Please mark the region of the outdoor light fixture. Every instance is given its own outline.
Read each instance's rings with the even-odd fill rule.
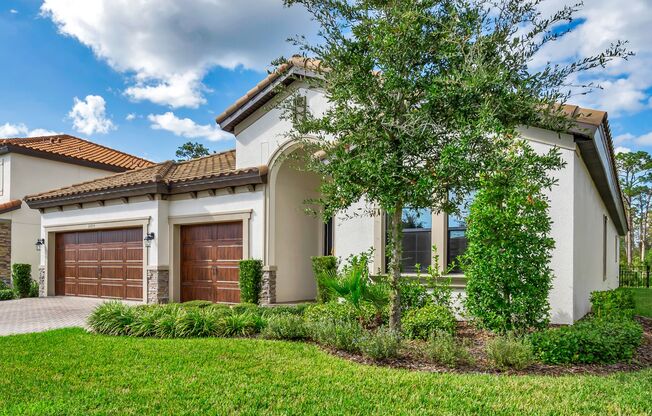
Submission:
[[[41,251],[41,247],[45,245],[45,239],[41,239],[43,238],[39,239],[35,242],[36,251],[39,252]]]
[[[150,248],[152,240],[154,240],[155,236],[155,233],[151,232],[149,232],[144,239],[145,243],[145,247]]]

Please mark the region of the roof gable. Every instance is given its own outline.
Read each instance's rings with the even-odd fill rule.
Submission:
[[[0,153],[18,153],[36,157],[111,171],[118,172],[154,165],[151,161],[94,143],[83,139],[68,135],[55,135],[29,138],[12,138],[0,139]]]

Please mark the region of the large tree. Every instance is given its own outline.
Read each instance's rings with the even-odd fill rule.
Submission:
[[[178,147],[176,151],[175,155],[178,161],[184,161],[193,159],[209,155],[210,153],[209,149],[202,144],[201,143],[189,141]]]
[[[648,230],[650,203],[652,195],[652,158],[647,152],[641,151],[616,154],[616,162],[618,169],[619,179],[627,212],[628,231],[625,237],[625,248],[627,264],[631,264],[633,259],[633,248],[635,244],[634,232],[638,227],[638,236],[640,244],[640,252],[641,260],[645,260],[645,240]]]
[[[303,5],[320,26],[320,40],[314,43],[300,37],[293,40],[304,54],[321,61],[322,77],[320,84],[330,104],[326,112],[294,118],[296,138],[303,138],[309,154],[325,155],[309,160],[308,167],[323,176],[320,204],[326,218],[364,198],[379,211],[387,213],[390,233],[389,256],[391,295],[390,328],[400,330],[400,281],[402,249],[402,211],[406,207],[454,213],[467,194],[478,186],[478,175],[489,162],[499,157],[517,135],[519,126],[534,125],[560,130],[567,128],[569,122],[559,105],[567,101],[571,75],[600,66],[617,57],[628,56],[620,41],[598,56],[583,58],[566,66],[547,65],[535,71],[528,68],[538,50],[565,34],[577,6],[567,7],[549,18],[538,13],[539,0],[285,0],[287,5]]]

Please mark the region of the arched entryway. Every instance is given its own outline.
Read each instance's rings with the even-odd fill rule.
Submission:
[[[275,303],[294,302],[314,299],[316,295],[316,285],[311,268],[311,257],[322,254],[323,249],[324,224],[321,218],[306,213],[306,200],[317,198],[320,179],[318,175],[306,171],[296,156],[302,151],[299,147],[290,145],[279,151],[277,156],[273,158],[270,169],[269,182],[267,249],[267,269],[275,273]]]

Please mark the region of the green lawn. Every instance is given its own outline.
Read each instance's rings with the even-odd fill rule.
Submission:
[[[607,376],[576,376],[552,377],[433,374],[403,371],[359,365],[328,355],[310,344],[238,339],[216,339],[166,340],[111,337],[88,334],[80,329],[67,329],[38,334],[0,337],[0,413],[5,414],[308,414],[551,414],[652,414],[652,370]]]
[[[652,318],[652,289],[642,288],[624,288],[620,290],[625,290],[629,291],[633,293],[636,305],[635,313],[638,315],[644,316]]]

